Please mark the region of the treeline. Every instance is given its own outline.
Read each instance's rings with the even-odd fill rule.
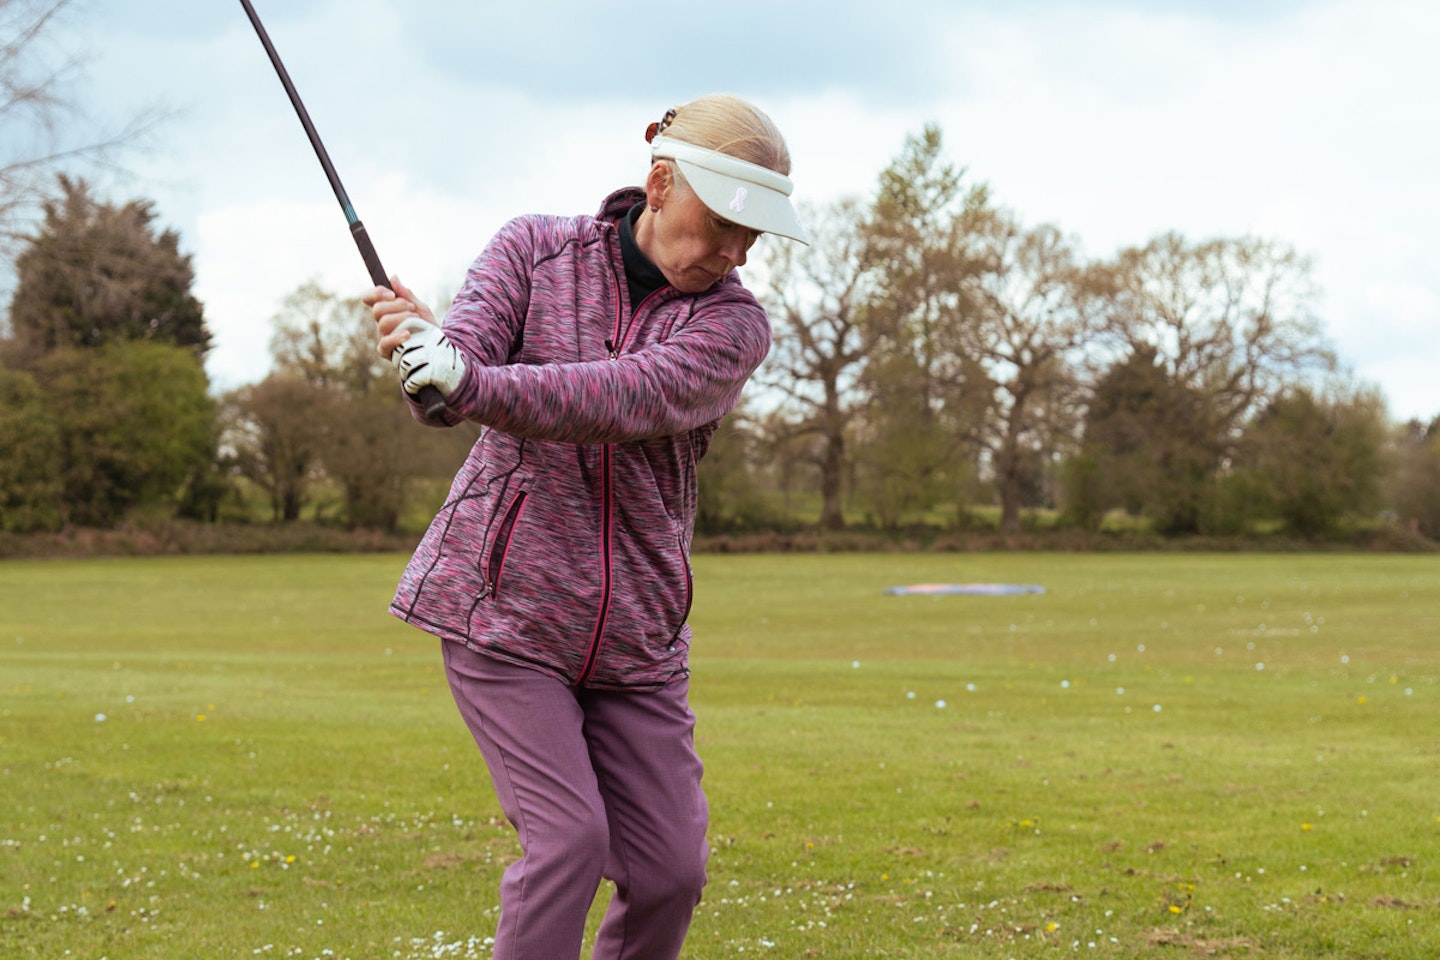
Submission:
[[[476,430],[428,430],[411,421],[389,366],[376,356],[370,312],[357,300],[340,298],[309,284],[290,294],[273,320],[273,370],[264,380],[218,397],[212,395],[202,365],[211,343],[201,306],[191,293],[194,272],[173,231],[156,231],[153,205],[140,200],[117,206],[97,200],[83,181],[60,179],[60,198],[45,205],[43,228],[16,259],[17,282],[0,360],[0,531],[51,532],[70,526],[109,528],[137,515],[219,522],[318,520],[353,527],[395,531],[417,495],[433,499],[477,435]]]
[[[815,242],[807,248],[776,244],[746,274],[770,308],[776,344],[741,406],[719,429],[700,471],[700,533],[965,526],[990,509],[1004,532],[1016,531],[1030,510],[1087,531],[1120,514],[1165,535],[1236,534],[1270,528],[1309,538],[1380,520],[1440,539],[1440,422],[1392,424],[1377,393],[1346,381],[1315,317],[1308,263],[1282,244],[1250,238],[1191,241],[1169,234],[1105,260],[1085,259],[1074,241],[1052,226],[1027,227],[946,159],[938,129],[909,139],[868,200],[850,199],[810,212]],[[478,430],[428,430],[412,422],[387,364],[375,355],[372,325],[364,305],[309,284],[293,292],[272,319],[272,372],[262,381],[217,397],[202,366],[211,344],[189,259],[148,202],[105,203],[82,180],[62,178],[37,230],[14,259],[17,284],[0,341],[0,530],[23,533],[113,527],[135,517],[178,517],[211,524],[315,522],[380,531],[416,529],[428,519]]]
[[[841,529],[854,519],[892,529],[929,515],[964,525],[981,505],[998,506],[1000,532],[1016,533],[1027,510],[1043,510],[1063,524],[1092,531],[1119,512],[1164,535],[1237,535],[1265,529],[1314,538],[1384,518],[1432,538],[1440,536],[1440,420],[1392,425],[1378,392],[1347,379],[1315,316],[1310,264],[1282,243],[1249,237],[1192,241],[1170,232],[1104,260],[1084,258],[1075,240],[1051,225],[1028,226],[946,158],[939,129],[930,127],[907,141],[869,200],[849,199],[815,212],[812,246],[779,245],[769,261],[765,292],[777,338],[743,418],[732,423],[702,499],[708,525],[775,523],[773,490],[815,489],[821,528]]]

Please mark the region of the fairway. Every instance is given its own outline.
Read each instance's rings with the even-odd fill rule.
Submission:
[[[1440,940],[1440,557],[1404,555],[914,554],[697,556],[692,695],[712,814],[710,881],[687,946],[686,957],[858,958],[1191,957],[1435,959]],[[164,958],[225,957],[381,958],[488,957],[500,874],[518,850],[447,690],[435,640],[387,617],[384,609],[405,557],[372,555],[0,562],[0,957]],[[887,596],[889,586],[940,582],[1041,584],[1045,593],[1015,596]]]

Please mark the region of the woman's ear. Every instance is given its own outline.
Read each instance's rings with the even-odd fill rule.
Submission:
[[[663,160],[657,160],[653,162],[645,182],[646,202],[652,211],[658,210],[663,204],[673,184],[673,180],[668,163]]]

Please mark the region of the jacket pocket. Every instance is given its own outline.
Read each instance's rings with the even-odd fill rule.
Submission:
[[[689,615],[693,609],[694,589],[693,570],[689,556],[682,546],[680,550],[682,564],[684,572],[684,597],[682,611],[679,623],[672,638],[672,644],[678,640],[680,635],[687,623]]]
[[[486,565],[484,574],[488,587],[488,595],[492,597],[497,596],[501,590],[506,561],[517,524],[525,508],[529,492],[522,490],[514,498],[497,528],[486,557]]]

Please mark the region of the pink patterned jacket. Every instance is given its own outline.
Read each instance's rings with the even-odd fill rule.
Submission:
[[[633,187],[608,196],[596,217],[522,216],[503,227],[471,267],[442,327],[468,360],[464,380],[450,398],[447,422],[472,419],[486,426],[403,574],[390,610],[396,616],[440,637],[507,661],[543,670],[573,685],[602,688],[654,688],[687,671],[692,579],[689,557],[696,510],[696,469],[719,419],[736,404],[744,384],[769,350],[771,331],[766,313],[734,274],[702,294],[687,295],[665,286],[632,310],[622,265],[617,223],[644,195]]]

